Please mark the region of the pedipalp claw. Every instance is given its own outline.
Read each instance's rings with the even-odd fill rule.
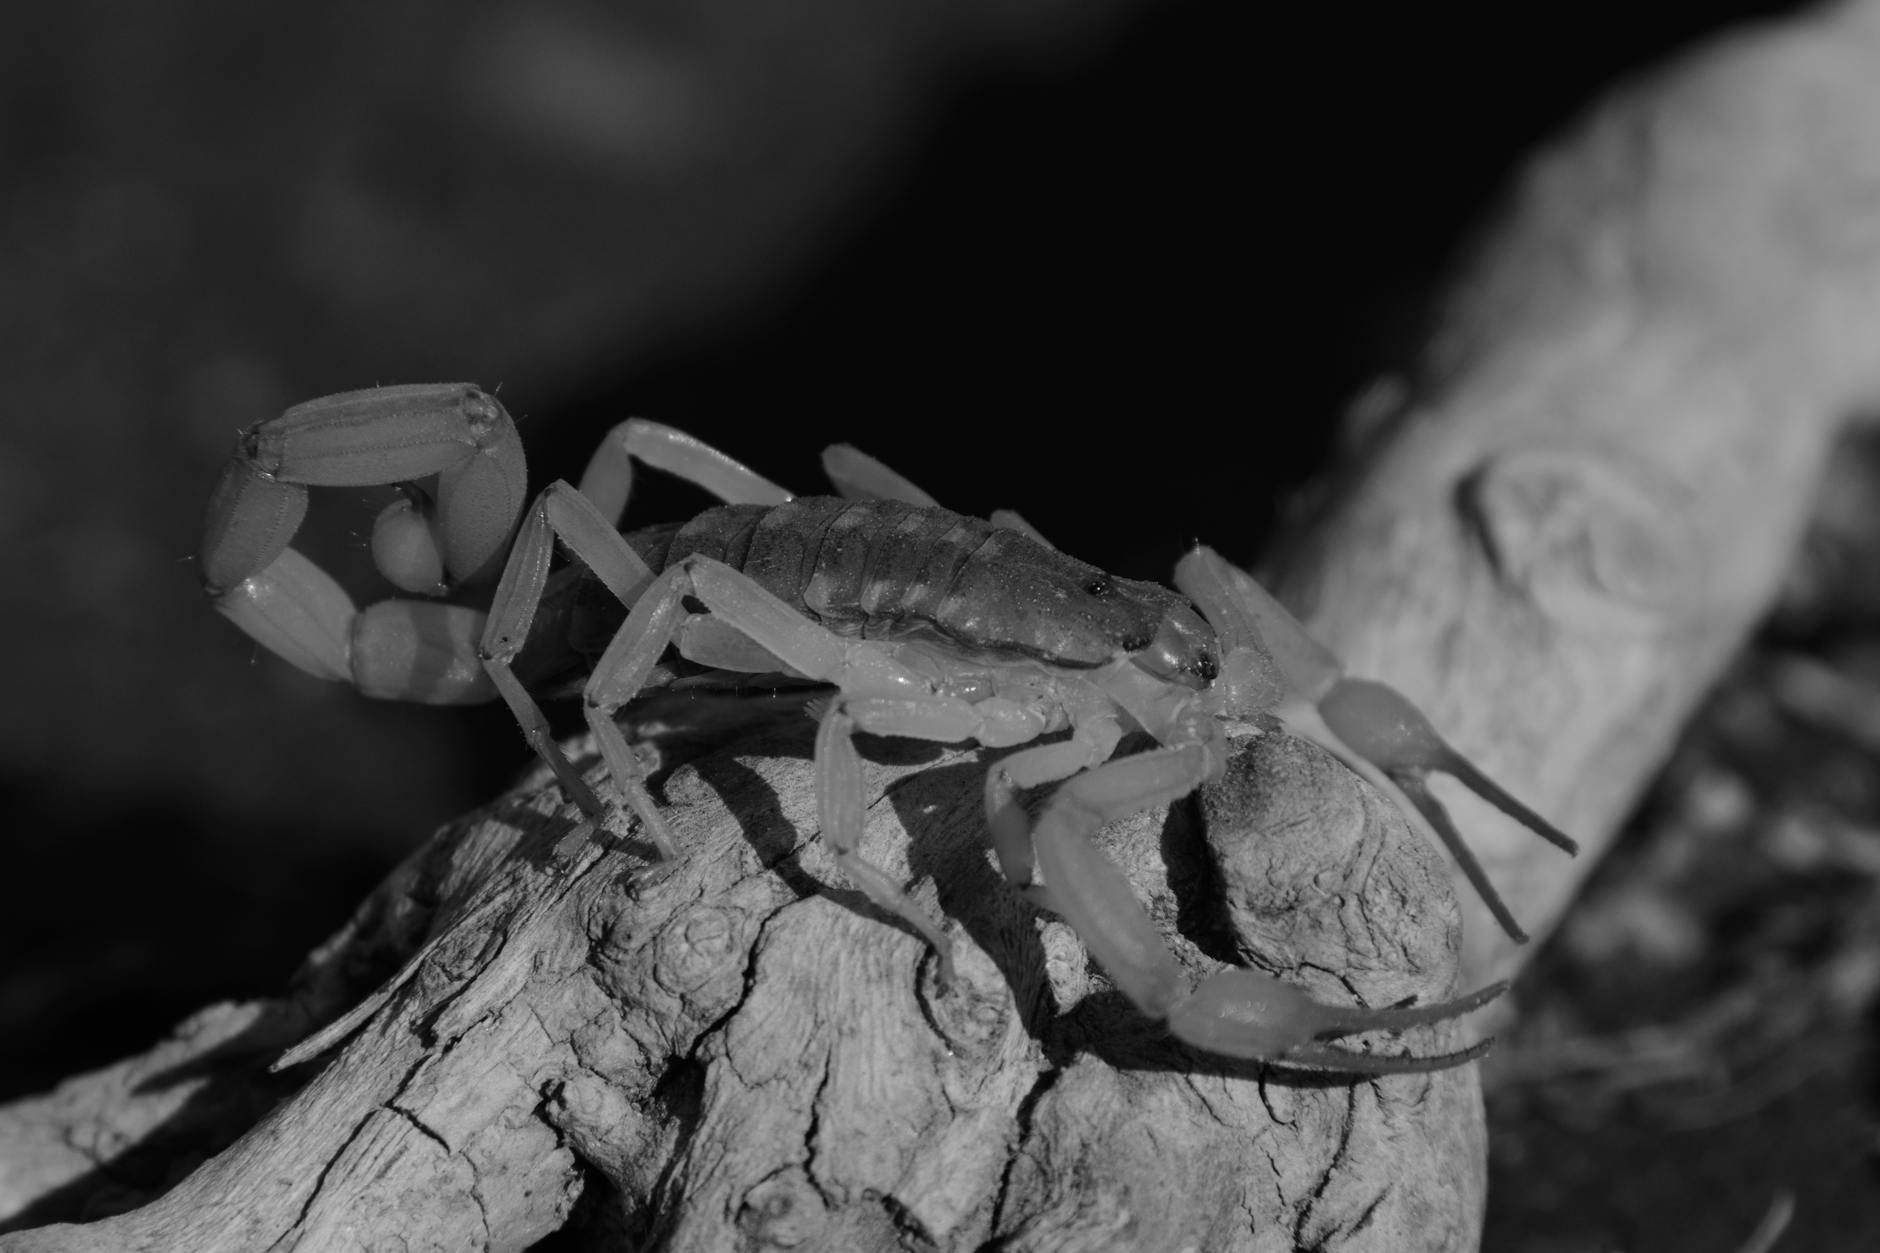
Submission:
[[[1462,1064],[1479,1056],[1490,1046],[1487,1040],[1460,1051],[1432,1056],[1386,1055],[1353,1052],[1327,1044],[1326,1040],[1371,1031],[1394,1031],[1449,1020],[1480,1008],[1506,991],[1506,982],[1488,985],[1466,996],[1421,1006],[1400,1005],[1382,1009],[1332,1005],[1315,1000],[1304,990],[1258,971],[1230,967],[1216,972],[1167,1011],[1169,1031],[1189,1044],[1226,1056],[1324,1067],[1356,1073],[1406,1073],[1430,1071]]]
[[[1479,1059],[1493,1047],[1494,1037],[1486,1037],[1469,1047],[1445,1053],[1428,1055],[1362,1053],[1324,1044],[1302,1045],[1280,1059],[1287,1064],[1298,1064],[1334,1072],[1371,1075],[1422,1073],[1458,1067]]]
[[[1569,855],[1578,854],[1578,844],[1512,796],[1444,741],[1417,707],[1393,688],[1370,679],[1340,678],[1316,703],[1325,722],[1344,743],[1382,770],[1394,775],[1438,770],[1450,774],[1484,800]],[[1442,812],[1431,797],[1428,803]]]
[[[1531,938],[1519,924],[1494,886],[1473,851],[1463,839],[1446,809],[1429,791],[1423,777],[1406,772],[1393,778],[1393,782],[1421,815],[1453,858],[1505,934],[1517,943],[1526,944]]]
[[[1488,984],[1464,996],[1422,1005],[1399,1004],[1379,1009],[1352,1007],[1328,1007],[1328,1018],[1336,1023],[1315,1033],[1317,1039],[1324,1040],[1357,1033],[1381,1030],[1392,1031],[1449,1020],[1472,1012],[1497,999],[1507,991],[1509,984],[1505,980]]]

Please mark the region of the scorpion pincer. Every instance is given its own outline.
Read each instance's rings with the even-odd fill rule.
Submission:
[[[609,811],[555,742],[528,682],[570,659],[583,667],[585,716],[613,784],[663,858],[679,853],[645,782],[646,764],[616,724],[622,706],[667,675],[666,654],[731,675],[786,674],[834,686],[819,706],[815,758],[822,835],[855,885],[933,945],[943,986],[951,976],[951,944],[942,927],[858,851],[866,804],[854,731],[1019,749],[990,766],[984,797],[994,853],[1006,878],[1069,922],[1122,992],[1180,1039],[1217,1054],[1361,1072],[1434,1070],[1472,1060],[1486,1045],[1434,1056],[1355,1053],[1324,1041],[1455,1017],[1490,1001],[1503,985],[1424,1007],[1334,1008],[1258,971],[1225,967],[1191,990],[1124,876],[1088,838],[1103,824],[1183,797],[1225,770],[1227,722],[1269,713],[1333,751],[1448,846],[1511,936],[1524,938],[1422,778],[1442,769],[1569,853],[1572,843],[1474,769],[1393,688],[1354,678],[1254,581],[1201,546],[1176,566],[1177,591],[1114,577],[1054,549],[1013,513],[981,520],[948,511],[888,467],[845,445],[823,457],[838,497],[795,497],[724,454],[674,429],[635,419],[609,432],[576,488],[558,480],[528,503],[521,440],[502,405],[471,384],[372,388],[309,401],[244,431],[210,501],[201,556],[204,583],[217,608],[257,641],[303,670],[384,697],[452,704],[503,698],[572,801],[598,824]],[[501,571],[489,609],[398,597],[359,610],[333,579],[288,545],[306,510],[308,487],[404,484],[405,496],[380,514],[371,543],[378,568],[402,591],[433,597]],[[726,502],[681,524],[620,533],[636,462],[689,479]],[[572,611],[596,581],[626,613],[607,624],[598,659],[574,637],[594,631],[591,618]],[[1033,819],[1018,802],[1025,789],[1059,785]],[[1123,735],[1140,729],[1157,747],[1112,759]],[[550,574],[558,539],[576,561]]]

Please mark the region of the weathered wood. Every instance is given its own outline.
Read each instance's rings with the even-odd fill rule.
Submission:
[[[1880,399],[1880,10],[1871,0],[1726,38],[1609,100],[1569,139],[1531,163],[1445,305],[1415,377],[1385,381],[1369,399],[1362,426],[1389,431],[1370,443],[1286,560],[1276,587],[1355,672],[1387,678],[1419,703],[1462,751],[1586,846],[1573,863],[1441,779],[1437,786],[1527,929],[1544,938],[1598,860],[1696,703],[1769,605],[1786,571],[1837,431]],[[1466,976],[1479,980],[1514,973],[1523,957],[1465,891]]]
[[[638,1247],[976,1248],[997,1237],[1019,1249],[1291,1248],[1296,1235],[1348,1249],[1458,1249],[1473,1239],[1484,1191],[1480,1097],[1472,1069],[1364,1081],[1209,1060],[1177,1047],[1097,979],[1063,923],[1039,921],[990,864],[981,832],[983,764],[975,754],[875,743],[891,757],[869,764],[868,853],[957,925],[962,985],[941,996],[923,943],[870,910],[817,838],[807,719],[797,736],[739,745],[674,773],[666,788],[683,862],[651,870],[637,846],[596,839],[557,806],[544,781],[442,834],[397,874],[318,958],[296,1003],[217,1013],[221,1026],[6,1113],[44,1138],[81,1092],[115,1099],[168,1074],[128,1104],[154,1125],[197,1092],[260,1083],[252,1054],[230,1057],[229,1029],[329,1018],[403,956],[400,974],[290,1056],[305,1085],[240,1140],[142,1208],[83,1226],[53,1226],[0,1238],[3,1250],[322,1247],[521,1248],[570,1220],[618,1231]],[[1332,1000],[1385,1004],[1452,991],[1460,922],[1438,861],[1385,804],[1312,747],[1272,732],[1255,738],[1201,809],[1149,814],[1104,835],[1161,920],[1227,957],[1256,957]],[[1459,1045],[1461,1028],[1454,1023],[1370,1046],[1427,1053]],[[93,1162],[77,1158],[37,1186],[81,1188]],[[1191,978],[1219,964],[1192,941],[1177,941]],[[1207,917],[1210,883],[1229,908]]]

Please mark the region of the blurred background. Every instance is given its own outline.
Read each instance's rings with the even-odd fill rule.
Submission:
[[[142,1047],[201,1003],[270,994],[392,863],[441,823],[506,787],[527,756],[507,714],[374,703],[263,656],[200,599],[193,562],[203,501],[237,429],[303,398],[379,383],[467,379],[496,390],[521,423],[535,481],[575,476],[606,427],[636,413],[685,427],[795,490],[815,490],[822,446],[853,440],[966,513],[1013,506],[1068,550],[1125,575],[1160,579],[1196,536],[1248,563],[1332,445],[1336,415],[1371,376],[1415,346],[1419,305],[1511,166],[1610,82],[1721,26],[1789,4],[1594,3],[1555,13],[1487,6],[1257,6],[1214,0],[804,0],[785,6],[702,0],[321,4],[77,0],[9,13],[0,78],[0,652],[10,663],[0,719],[0,1100]],[[333,491],[318,498],[301,546],[371,600],[363,536],[380,496]],[[683,516],[703,499],[649,482],[640,520]]]

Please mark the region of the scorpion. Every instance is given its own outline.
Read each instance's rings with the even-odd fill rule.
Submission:
[[[1089,838],[1104,824],[1183,797],[1225,772],[1228,723],[1267,714],[1328,748],[1449,849],[1511,937],[1526,939],[1423,779],[1440,769],[1571,854],[1573,843],[1471,766],[1394,688],[1345,675],[1340,663],[1255,581],[1198,543],[1175,567],[1175,588],[1116,577],[1058,551],[1014,512],[979,519],[950,511],[886,465],[845,444],[823,454],[836,497],[797,497],[693,436],[640,418],[611,429],[575,487],[557,480],[529,501],[521,437],[503,405],[473,384],[383,386],[310,400],[244,429],[209,501],[200,556],[203,583],[216,608],[256,642],[303,671],[377,696],[448,705],[503,699],[569,799],[602,831],[610,811],[557,744],[533,691],[572,669],[580,676],[584,715],[612,785],[664,861],[680,854],[646,782],[652,761],[617,725],[628,701],[675,676],[670,654],[720,677],[783,675],[833,686],[835,695],[813,703],[820,835],[866,898],[919,933],[937,954],[941,989],[952,983],[951,943],[940,924],[858,851],[866,804],[854,732],[1017,749],[989,766],[984,799],[992,849],[1003,875],[1036,904],[1066,920],[1126,998],[1180,1041],[1222,1056],[1357,1073],[1425,1072],[1473,1061],[1489,1043],[1437,1055],[1357,1053],[1333,1040],[1455,1018],[1491,1001],[1505,983],[1430,1005],[1332,1007],[1265,973],[1228,966],[1191,989],[1124,875]],[[404,593],[360,609],[332,577],[289,545],[308,508],[309,487],[401,486],[403,493],[374,522],[370,548],[378,570]],[[684,522],[621,533],[636,463],[687,479],[724,502]],[[487,610],[436,599],[491,576],[497,582]],[[1115,757],[1123,737],[1140,730],[1156,747]],[[1020,794],[1056,784],[1033,818]],[[574,559],[553,571],[557,541]]]

